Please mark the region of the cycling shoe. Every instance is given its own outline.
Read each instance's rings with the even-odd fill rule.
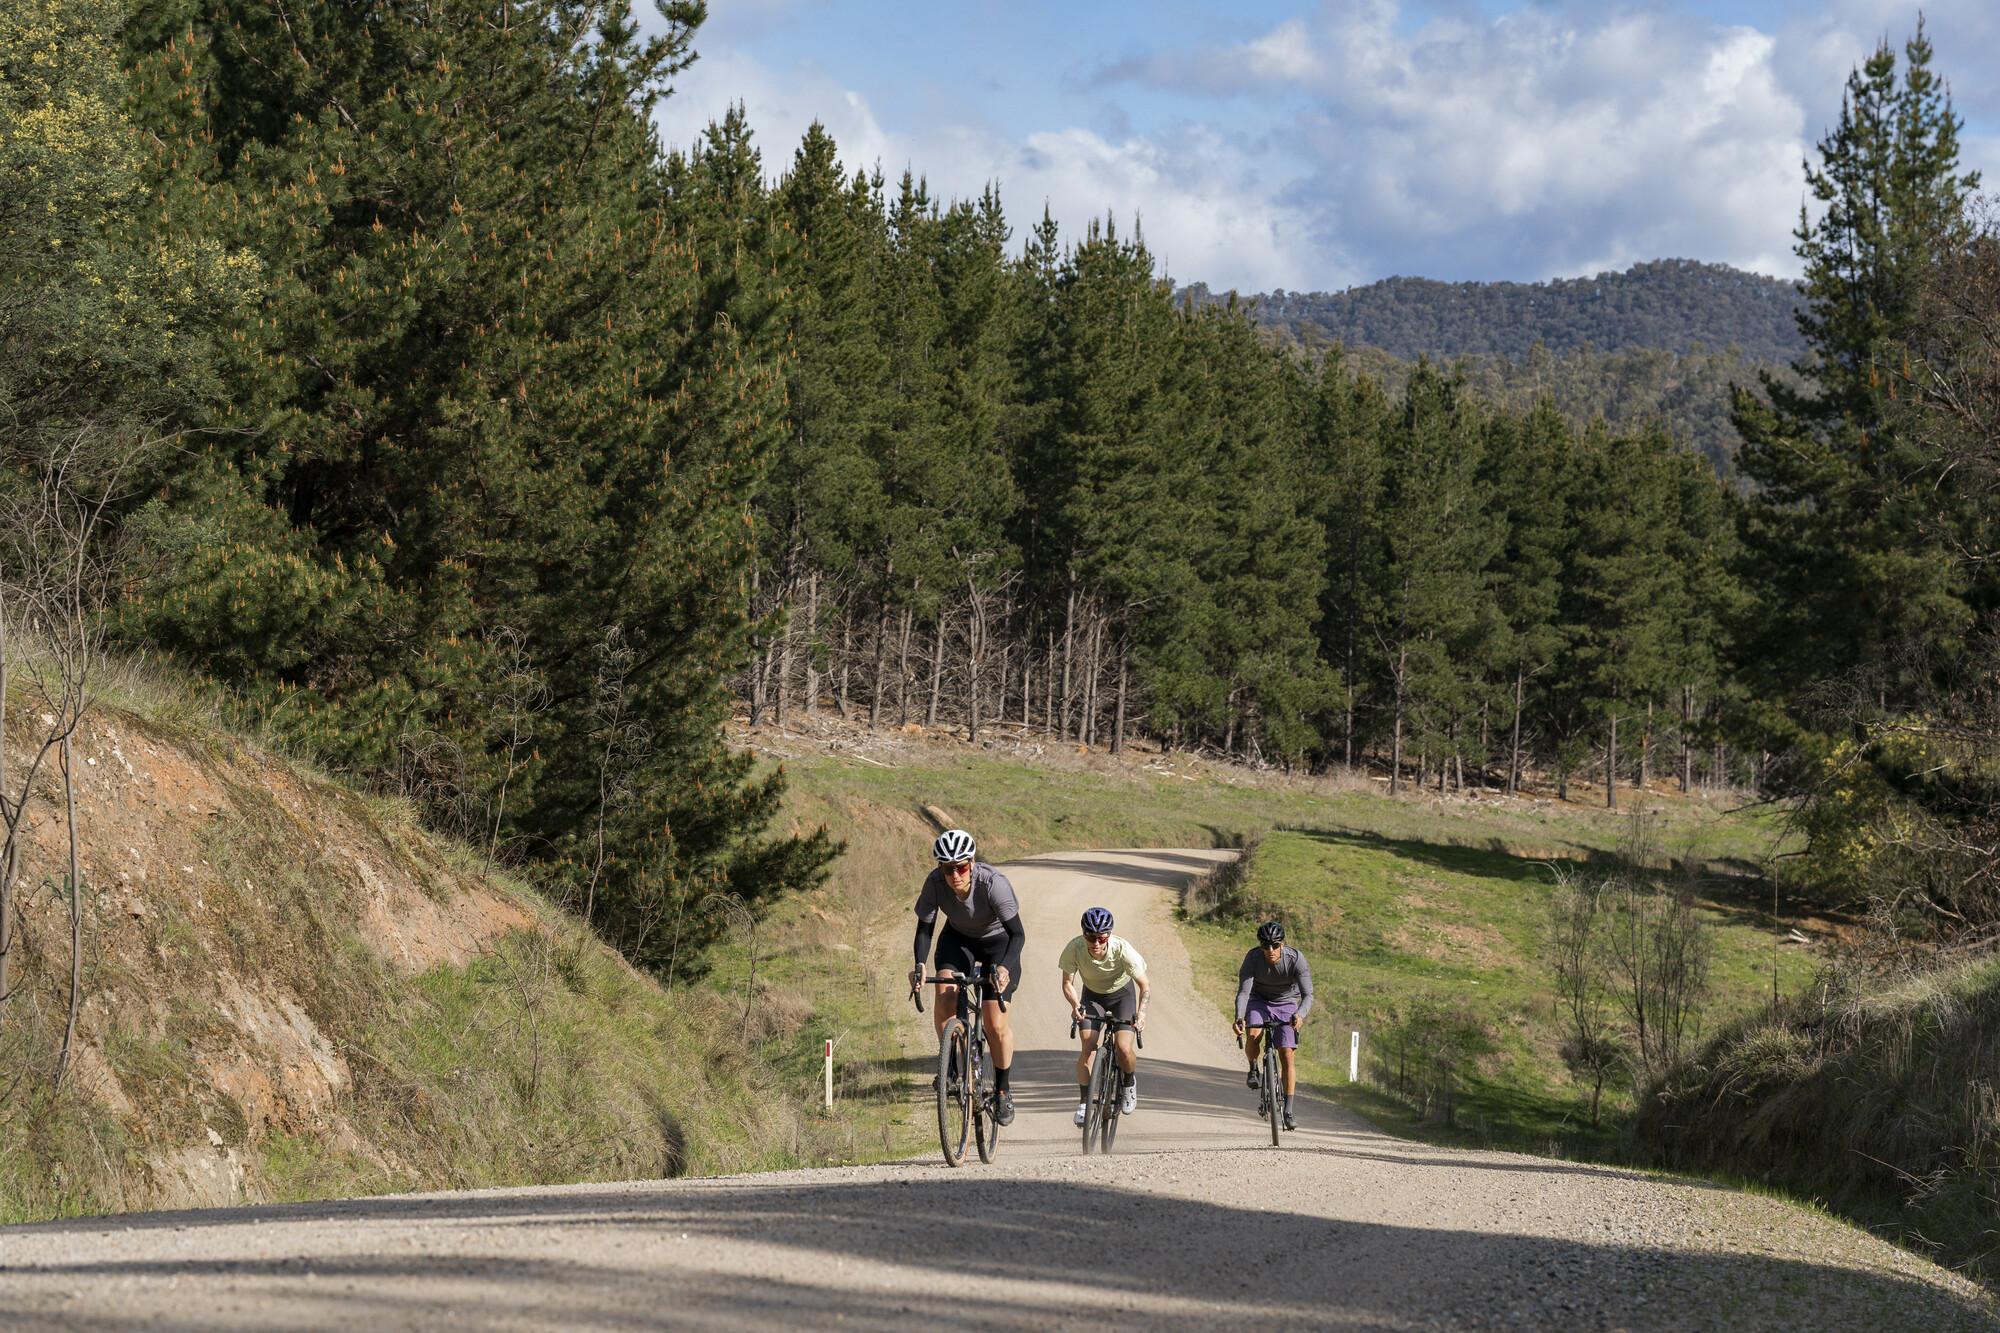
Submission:
[[[1298,1127],[1292,1112],[1286,1111],[1283,1117],[1283,1128],[1286,1130],[1294,1130]]]
[[[1003,1092],[996,1095],[994,1106],[994,1119],[996,1124],[1003,1127],[1010,1125],[1015,1118],[1015,1110],[1011,1093]]]
[[[1074,1124],[1080,1127],[1086,1123],[1088,1112],[1088,1101],[1079,1103],[1073,1117]]]
[[[1260,1076],[1258,1068],[1252,1067],[1248,1071],[1246,1077],[1246,1087],[1252,1090],[1260,1090]]]

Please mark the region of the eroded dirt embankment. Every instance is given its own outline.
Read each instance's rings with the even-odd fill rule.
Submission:
[[[77,818],[84,887],[84,994],[64,1095],[41,1113],[92,1142],[101,1178],[128,1207],[218,1204],[266,1197],[261,1150],[273,1137],[377,1160],[387,1176],[399,1165],[348,1120],[342,1104],[355,1085],[355,1032],[369,1021],[339,989],[343,962],[414,977],[440,965],[463,967],[508,933],[542,925],[535,903],[454,868],[436,845],[395,819],[397,812],[267,755],[213,736],[174,736],[125,716],[97,714],[75,738]],[[57,1064],[68,997],[70,930],[61,885],[69,844],[56,774],[46,766],[26,821],[17,973],[25,984],[7,1006],[0,1041],[34,1087]],[[18,731],[8,754],[17,774],[26,752]],[[57,1162],[57,1186],[79,1169]]]

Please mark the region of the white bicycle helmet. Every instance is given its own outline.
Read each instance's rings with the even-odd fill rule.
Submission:
[[[975,839],[968,833],[959,829],[948,829],[936,839],[933,848],[934,858],[940,862],[961,862],[973,859],[977,851]]]

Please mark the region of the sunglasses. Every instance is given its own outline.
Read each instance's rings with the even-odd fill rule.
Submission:
[[[973,861],[968,861],[942,863],[942,869],[947,873],[954,876],[966,873],[972,869]]]
[[[1094,943],[1108,940],[1110,936],[1110,932],[1095,933],[1086,931],[1084,933],[1087,940]]]

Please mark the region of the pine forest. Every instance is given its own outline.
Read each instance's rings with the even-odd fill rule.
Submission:
[[[1739,283],[1770,356],[1772,293],[1797,302],[1799,355],[1783,368],[1661,345],[1562,399],[1563,345],[1501,367],[1270,336],[1250,303],[1175,287],[1134,224],[1111,215],[1071,234],[998,193],[944,198],[917,172],[852,171],[819,125],[795,145],[761,143],[739,109],[684,151],[662,145],[651,111],[695,52],[700,0],[668,0],[650,37],[623,4],[216,0],[41,0],[9,7],[1,35],[0,394],[11,624],[62,614],[115,646],[168,656],[330,769],[412,796],[434,823],[541,877],[629,959],[667,974],[693,969],[721,926],[690,908],[723,888],[753,905],[818,881],[839,846],[835,832],[776,832],[783,780],[728,744],[723,723],[823,713],[873,728],[953,729],[975,747],[1001,728],[1059,745],[1191,750],[1298,771],[1367,767],[1396,791],[1539,788],[1616,805],[1636,783],[1726,784],[1819,804],[1828,765],[1865,756],[1919,816],[1955,830],[1985,809],[1968,791],[1894,786],[1925,767],[1921,744],[1872,740],[1976,678],[1992,608],[1990,360],[1995,242],[1957,158],[1957,123],[1922,34],[1859,67],[1807,182],[1817,204],[1797,234],[1804,284]],[[1672,394],[1691,374],[1707,386],[1697,430]],[[1734,272],[1683,263],[1650,274],[1700,285]]]

